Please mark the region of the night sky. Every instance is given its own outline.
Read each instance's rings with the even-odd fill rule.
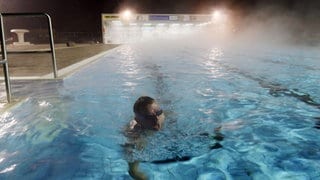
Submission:
[[[246,16],[260,11],[263,9],[273,9],[272,13],[281,14],[287,14],[303,20],[307,19],[311,23],[319,23],[320,19],[320,0],[159,0],[155,1],[149,0],[0,0],[0,10],[2,13],[15,12],[46,12],[52,16],[53,25],[56,32],[86,32],[101,36],[101,13],[117,13],[122,9],[129,7],[133,9],[138,13],[211,13],[213,8],[221,7],[230,9],[241,16]]]

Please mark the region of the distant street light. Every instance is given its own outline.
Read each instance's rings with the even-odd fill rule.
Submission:
[[[132,18],[132,14],[131,10],[127,9],[128,10],[124,10],[121,14],[121,18],[126,21],[130,21]]]
[[[216,10],[212,12],[211,16],[212,16],[211,18],[212,22],[217,23],[225,22],[227,17],[226,13],[221,10]]]
[[[221,11],[215,10],[212,14],[212,19],[219,19],[221,16]]]

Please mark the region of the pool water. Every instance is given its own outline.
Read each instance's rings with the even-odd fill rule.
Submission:
[[[212,44],[194,45],[190,43],[176,45],[169,42],[163,42],[156,45],[148,44],[140,44],[124,45],[112,50],[100,59],[60,81],[41,83],[35,87],[31,85],[32,94],[20,103],[2,113],[0,120],[0,179],[131,179],[128,170],[128,158],[140,161],[139,169],[151,179],[310,179],[320,179],[320,124],[320,55],[316,50],[298,47],[288,47],[280,49],[254,49],[236,48]],[[166,115],[165,127],[160,131],[146,136],[144,150],[135,149],[129,155],[124,152],[123,146],[128,140],[123,134],[124,127],[133,117],[132,107],[135,100],[142,95],[154,97],[161,105]],[[215,129],[220,127],[224,137],[222,141],[214,139]],[[186,161],[165,162],[179,157],[191,157]],[[222,147],[215,147],[218,142]],[[21,85],[21,89],[29,88]]]

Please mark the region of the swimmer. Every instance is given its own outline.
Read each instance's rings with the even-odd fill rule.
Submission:
[[[139,135],[144,131],[158,131],[162,128],[165,118],[165,116],[162,110],[156,101],[152,98],[148,96],[140,96],[136,101],[133,107],[133,111],[135,115],[134,119],[130,121],[129,125],[125,131],[125,135],[129,138],[129,142],[124,145],[125,150],[128,154],[132,153],[132,148],[140,149],[140,150],[144,148],[145,143],[144,138]],[[133,160],[130,161],[132,162],[128,162],[130,176],[136,179],[147,179],[146,175],[143,172],[139,171],[139,161]]]
[[[135,118],[130,122],[130,126],[129,129],[132,130],[153,130],[157,131],[160,130],[164,122],[165,117],[163,112],[159,105],[157,103],[153,98],[146,96],[140,96],[136,101],[133,107],[134,115],[135,113]]]

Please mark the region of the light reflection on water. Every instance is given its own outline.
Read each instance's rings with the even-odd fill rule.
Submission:
[[[0,140],[0,177],[9,178],[45,179],[50,177],[67,179],[78,178],[108,179],[115,178],[129,178],[127,163],[121,145],[127,142],[121,131],[133,116],[132,107],[134,101],[141,95],[148,95],[154,97],[159,101],[167,116],[164,129],[148,137],[144,151],[135,150],[133,156],[137,159],[143,161],[140,165],[143,172],[153,179],[185,179],[189,178],[224,179],[255,178],[253,179],[318,178],[319,143],[318,129],[314,128],[315,118],[319,116],[319,106],[306,103],[303,98],[309,96],[319,103],[319,82],[319,71],[310,70],[309,65],[300,66],[298,60],[293,57],[287,59],[268,54],[258,54],[247,52],[236,52],[218,47],[207,47],[197,48],[186,46],[153,51],[149,48],[141,46],[128,45],[117,48],[98,61],[58,83],[47,83],[37,86],[36,91],[24,102],[1,115]],[[160,165],[149,162],[177,156],[189,156],[193,157],[190,161]],[[224,140],[220,142],[223,148],[209,150],[217,142],[211,137],[217,127],[221,127],[221,133],[225,134]],[[299,76],[306,79],[294,86],[297,71],[301,72]],[[309,59],[315,69],[320,67]],[[7,152],[17,152],[12,154]]]

